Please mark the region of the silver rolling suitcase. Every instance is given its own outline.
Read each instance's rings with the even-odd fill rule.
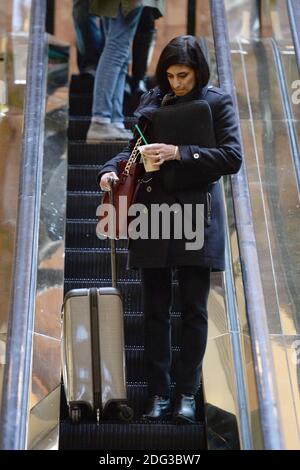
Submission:
[[[104,418],[117,418],[129,422],[133,416],[133,411],[127,404],[125,355],[124,340],[124,326],[122,298],[116,286],[116,255],[115,240],[111,238],[112,287],[84,289],[75,289],[68,292],[65,297],[63,307],[62,358],[63,379],[70,419],[74,422],[80,422],[83,417],[89,415],[94,415],[98,422]]]

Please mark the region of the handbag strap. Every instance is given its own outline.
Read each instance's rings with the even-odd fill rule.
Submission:
[[[138,156],[139,151],[138,148],[141,145],[142,139],[140,136],[138,139],[127,162],[123,172],[126,176],[128,176],[130,172],[130,169],[133,163],[135,163]]]
[[[138,155],[139,152],[138,147],[141,145],[142,141],[142,137],[139,137],[137,140],[135,145],[133,149],[125,167],[123,173],[124,174],[127,176],[129,175],[132,164],[136,162]],[[145,134],[145,131],[148,125],[148,123],[146,123],[146,124],[143,131]]]

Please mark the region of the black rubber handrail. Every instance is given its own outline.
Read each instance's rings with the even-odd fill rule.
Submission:
[[[40,203],[42,180],[43,140],[47,69],[47,61],[45,27],[46,0],[32,0],[31,11],[31,24],[29,37],[25,102],[24,109],[24,126],[22,144],[22,156],[20,172],[20,180],[18,200],[18,212],[10,310],[7,340],[6,359],[6,365],[4,373],[2,401],[0,417],[0,448],[6,450],[26,449],[26,445],[31,381],[32,353],[36,289]]]
[[[284,449],[284,443],[279,415],[279,411],[272,354],[267,323],[267,318],[262,285],[252,215],[248,182],[245,164],[237,175],[233,175],[231,179],[234,206],[242,272],[248,318],[251,335],[251,341],[260,411],[262,432],[265,449]],[[211,15],[219,79],[221,88],[232,96],[237,116],[238,116],[238,109],[231,62],[230,49],[226,18],[226,13],[223,0],[210,0]],[[241,143],[241,131],[239,131]]]
[[[288,13],[289,17],[290,26],[292,34],[294,45],[295,52],[299,75],[300,73],[300,0],[287,0]]]

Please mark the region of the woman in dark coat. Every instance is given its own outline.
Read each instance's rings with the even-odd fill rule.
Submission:
[[[164,239],[160,228],[158,239],[150,238],[129,238],[128,268],[141,270],[145,327],[145,354],[148,384],[149,400],[143,416],[145,420],[160,420],[170,413],[170,370],[171,364],[170,313],[172,301],[172,274],[177,269],[182,308],[182,330],[180,360],[176,368],[176,394],[172,414],[175,422],[195,422],[195,395],[199,386],[202,362],[207,340],[207,302],[210,286],[210,272],[224,270],[224,208],[219,180],[222,175],[237,173],[241,165],[241,151],[236,120],[231,98],[219,89],[208,85],[209,69],[198,40],[192,36],[179,36],[171,41],[163,50],[157,66],[156,75],[158,86],[143,96],[135,114],[138,118],[140,128],[145,130],[145,135],[149,145],[143,146],[143,152],[160,170],[145,173],[137,193],[136,202],[144,205],[144,211],[149,218],[149,228],[151,221],[150,211],[153,205],[165,203],[170,207],[175,203],[173,215],[170,219],[170,236]],[[189,102],[195,100],[206,100],[211,110],[215,140],[214,146],[192,145],[176,145],[157,143],[153,131],[152,118],[159,107]],[[104,165],[98,177],[102,190],[109,190],[109,178],[117,179],[117,165],[120,160],[128,159],[138,136],[137,132],[128,147]],[[186,231],[180,238],[174,237],[176,208],[189,209],[182,219],[192,221],[195,245],[187,246]],[[197,217],[196,208],[201,203],[204,207],[201,220]],[[197,234],[204,230],[204,243],[197,243]],[[189,124],[197,131],[197,125],[194,121]]]

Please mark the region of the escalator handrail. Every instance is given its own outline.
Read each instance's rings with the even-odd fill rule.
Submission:
[[[45,107],[47,68],[45,24],[46,0],[32,0],[27,65],[26,90],[24,108],[24,123],[22,143],[18,203],[18,211],[11,296],[6,353],[6,364],[4,372],[3,389],[0,418],[0,448],[4,450],[26,449],[29,403],[31,388],[31,379],[33,336],[37,272],[39,220],[42,177],[44,119]]]
[[[289,20],[294,44],[294,47],[299,75],[300,73],[300,0],[288,0],[287,3]]]
[[[284,442],[279,415],[279,411],[272,354],[270,345],[266,311],[258,260],[254,228],[253,223],[248,182],[245,164],[238,173],[231,178],[234,207],[239,247],[249,326],[251,334],[251,341],[260,411],[262,432],[265,449],[284,449]],[[230,53],[229,39],[226,20],[226,12],[223,0],[210,0],[210,5],[219,81],[223,90],[232,96],[237,116],[238,116],[237,98],[235,92]],[[239,129],[241,142],[241,130]]]

